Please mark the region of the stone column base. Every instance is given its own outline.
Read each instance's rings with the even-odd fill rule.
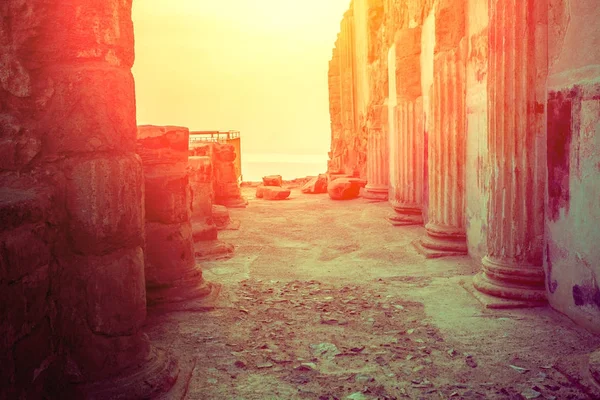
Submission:
[[[214,309],[222,286],[219,284],[208,282],[200,277],[188,276],[176,282],[171,286],[163,288],[154,288],[147,291],[147,300],[150,313],[151,312],[195,311],[204,311]]]
[[[507,299],[523,301],[533,303],[532,306],[543,304],[547,302],[544,280],[544,272],[542,267],[517,265],[496,261],[487,256],[482,259],[483,270],[473,278],[474,287],[478,290],[489,295]]]
[[[364,189],[362,196],[364,198],[374,200],[380,200],[384,201],[388,199],[388,194],[389,190],[387,186],[372,186],[367,184]]]
[[[169,391],[177,381],[180,371],[178,364],[169,353],[159,348],[151,347],[145,359],[139,364],[121,373],[117,376],[102,381],[85,384],[75,385],[66,389],[72,392],[67,395],[71,398],[104,399],[145,399],[154,398]]]
[[[465,234],[451,227],[440,226],[430,223],[426,225],[427,235],[418,240],[413,242],[418,251],[427,258],[437,258],[449,256],[461,256],[469,254]]]
[[[422,210],[418,208],[393,206],[395,213],[386,218],[394,226],[423,225]]]
[[[215,204],[220,205],[222,205],[228,208],[244,208],[248,205],[248,201],[242,197],[238,197],[240,198],[227,198],[223,199],[215,200]]]

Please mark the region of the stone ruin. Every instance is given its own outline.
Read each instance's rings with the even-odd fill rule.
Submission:
[[[331,123],[331,142],[328,176],[347,176],[330,183],[330,193],[340,198],[357,196],[348,179],[358,176],[367,180],[363,197],[388,199],[392,210],[388,219],[394,226],[423,225],[426,233],[414,244],[425,257],[469,255],[477,260],[482,270],[473,278],[474,293],[488,308],[533,307],[548,304],[595,332],[600,332],[600,255],[598,248],[599,191],[600,83],[600,9],[596,0],[485,1],[475,0],[353,0],[343,17],[329,64],[329,99]]]
[[[332,140],[328,173],[369,179],[365,190],[380,199],[388,195],[394,224],[424,224],[427,233],[416,245],[428,256],[469,254],[481,261],[481,271],[472,282],[490,307],[533,306],[547,303],[589,329],[600,333],[598,195],[600,50],[597,25],[600,15],[597,0],[494,0],[353,0],[343,19],[329,69]],[[188,300],[201,299],[214,292],[195,263],[194,228],[189,216],[197,212],[200,232],[210,237],[217,212],[203,200],[210,193],[213,204],[244,205],[231,170],[233,151],[218,147],[205,158],[184,166],[183,129],[164,127],[138,138],[133,75],[134,42],[130,0],[115,1],[3,0],[0,6],[0,379],[4,398],[109,398],[114,397],[151,398],[169,390],[179,375],[178,363],[166,351],[155,348],[142,331],[148,300],[155,307],[181,304],[178,287]],[[174,237],[169,246],[149,249],[149,242]],[[184,257],[170,265],[162,251],[172,251]],[[209,185],[208,175],[219,177]]]
[[[208,192],[203,193],[190,185],[190,171],[188,158],[189,132],[187,128],[177,127],[139,126],[137,137],[137,152],[142,161],[145,187],[145,229],[146,233],[145,250],[145,272],[147,292],[147,301],[149,306],[160,303],[203,298],[214,290],[213,286],[204,282],[201,269],[196,264],[194,246],[194,234],[191,221],[193,204],[199,206],[209,202]],[[209,236],[216,240],[216,227],[207,224],[209,231],[215,232]],[[203,217],[199,223],[203,232],[209,215]]]
[[[288,199],[291,193],[291,190],[282,187],[283,183],[282,175],[272,175],[263,177],[263,184],[258,186],[256,190],[256,197],[261,198],[267,200],[283,200]]]

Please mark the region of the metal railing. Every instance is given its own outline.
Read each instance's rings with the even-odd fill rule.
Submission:
[[[238,139],[240,138],[240,131],[191,131],[189,135],[189,139],[190,147],[199,142],[213,142],[226,143],[231,140]]]

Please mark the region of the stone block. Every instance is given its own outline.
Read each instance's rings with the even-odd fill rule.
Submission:
[[[83,66],[63,69],[55,73],[45,89],[53,94],[40,117],[39,123],[31,130],[43,137],[43,150],[45,154],[54,155],[67,153],[98,152],[104,151],[123,152],[134,151],[136,140],[135,99],[133,77],[130,71],[84,64]]]
[[[155,166],[150,173],[146,167],[144,176],[145,180],[145,215],[146,221],[163,223],[167,224],[178,223],[188,221],[191,215],[191,206],[192,196],[187,174],[173,173],[169,171],[163,174],[159,166]]]
[[[164,224],[151,222],[146,224],[146,286],[150,289],[156,287],[167,286],[171,284],[181,277],[186,270],[193,268],[195,264],[193,246],[192,227],[190,223],[172,224]]]
[[[271,176],[266,176],[262,178],[263,180],[263,185],[266,186],[281,186],[282,184],[282,176],[280,175],[269,175]]]
[[[327,192],[328,179],[326,174],[319,174],[319,176],[313,178],[304,185],[301,189],[302,193],[313,194],[318,194]]]
[[[193,144],[193,147],[190,147],[189,152],[190,156],[206,156],[211,157],[212,151],[212,147],[213,147],[211,143],[204,142],[200,142],[200,143],[197,142]]]
[[[458,47],[459,43],[466,33],[466,20],[465,16],[466,6],[466,2],[462,0],[443,0],[436,11],[435,32],[436,37],[435,46],[435,53],[453,50]]]
[[[211,158],[208,156],[192,156],[188,158],[188,168],[191,182],[194,182],[194,184],[205,183],[210,183],[212,180],[213,171]]]
[[[192,225],[192,235],[194,243],[201,241],[216,240],[218,236],[218,230],[215,224],[209,224],[205,222],[193,222]]]
[[[137,127],[137,140],[136,151],[140,156],[144,165],[158,164],[184,163],[187,167],[188,159],[189,135],[189,128],[173,126],[164,126],[142,125]]]
[[[233,145],[228,144],[215,143],[213,146],[213,153],[216,159],[221,162],[229,163],[233,163],[236,157],[235,149]]]
[[[141,163],[138,156],[131,156],[105,157],[69,162],[67,176],[66,204],[69,217],[69,237],[75,251],[84,254],[105,254],[113,250],[140,246],[143,242],[144,220],[143,191],[143,180]]]
[[[211,215],[212,205],[214,195],[212,185],[211,183],[203,183],[201,184],[196,184],[191,187],[192,205],[192,214],[194,217],[203,216],[207,217]]]
[[[237,183],[233,182],[219,182],[214,185],[215,191],[215,198],[220,200],[224,199],[233,198],[239,198],[241,194],[240,188]]]
[[[258,185],[256,189],[256,198],[262,198],[264,197],[264,193],[266,188],[266,186],[262,185]]]
[[[133,249],[122,250],[105,256],[95,257],[83,257],[76,259],[81,268],[85,268],[86,272],[84,276],[88,326],[96,334],[113,336],[130,335],[136,332],[141,326],[146,316],[146,295],[144,273],[144,252],[140,246]]]
[[[48,303],[47,301],[50,289],[49,270],[49,266],[44,266],[29,273],[18,281],[10,284],[6,281],[0,282],[0,350],[11,348],[17,340],[30,333],[32,329],[44,319],[48,312]]]
[[[31,137],[20,137],[18,138],[13,138],[0,140],[0,168],[8,170],[17,170],[29,164],[42,150],[42,144],[39,139]]]
[[[7,230],[31,222],[43,221],[48,222],[54,221],[56,214],[55,206],[56,196],[53,190],[36,185],[32,183],[10,182],[0,181],[0,228]]]
[[[360,192],[361,185],[359,181],[355,179],[349,178],[339,178],[329,183],[327,191],[331,199],[336,200],[347,200],[357,198]]]
[[[274,187],[265,187],[264,194],[263,192],[264,199],[269,200],[283,200],[288,198],[291,192],[289,189],[285,189],[280,187],[276,187],[272,186]]]
[[[22,387],[32,386],[32,382],[36,381],[37,370],[43,370],[43,363],[51,357],[52,353],[52,342],[51,344],[52,333],[48,319],[44,318],[40,323],[36,325],[30,333],[16,344],[14,349],[15,365],[15,382],[17,386]],[[42,396],[43,386],[39,382],[34,390],[38,395]],[[31,390],[29,390],[29,396],[33,395]]]
[[[230,182],[237,183],[237,175],[233,163],[216,163],[214,171],[214,177],[215,181],[220,182]]]
[[[51,244],[56,238],[48,231],[45,224],[41,222],[34,224],[27,224],[15,229],[0,232],[0,281],[5,281],[12,282],[17,281],[41,267],[48,266],[51,260]]]
[[[121,1],[117,0],[95,1],[74,0],[57,2],[26,2],[27,6],[15,7],[12,29],[17,54],[24,60],[24,64],[27,69],[35,69],[45,65],[54,65],[76,61],[86,61],[107,62],[112,65],[129,69],[133,65],[134,55],[134,47],[133,24],[131,18],[131,0]],[[53,34],[40,34],[40,32],[50,32]],[[89,26],[93,21],[93,29]]]
[[[227,225],[231,221],[230,216],[229,210],[225,206],[219,205],[212,205],[212,218],[214,223],[219,227],[223,227]]]

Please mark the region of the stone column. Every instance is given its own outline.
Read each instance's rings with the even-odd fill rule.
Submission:
[[[458,48],[437,54],[434,61],[434,77],[432,103],[433,131],[428,141],[429,181],[429,194],[428,221],[426,227],[427,235],[418,242],[417,246],[427,257],[435,257],[467,254],[465,223],[465,152],[466,140],[465,117],[465,44],[464,40]]]
[[[352,159],[355,155],[352,149],[353,140],[356,133],[355,127],[354,72],[355,47],[354,38],[354,21],[353,10],[351,9],[345,12],[341,24],[339,38],[340,76],[341,94],[340,103],[342,128],[336,145],[338,154],[340,154],[341,172],[348,174],[353,174],[354,164]]]
[[[0,12],[0,142],[1,230],[17,229],[8,236],[2,235],[0,246],[14,256],[8,264],[0,261],[0,293],[13,300],[6,316],[4,306],[0,312],[1,359],[0,380],[11,388],[8,398],[150,398],[169,389],[177,378],[177,364],[163,352],[152,347],[141,329],[146,316],[146,292],[144,282],[144,219],[142,166],[135,152],[136,127],[134,81],[130,71],[134,58],[133,24],[131,18],[131,1],[100,1],[78,0],[63,1],[3,0]]]
[[[466,98],[465,82],[466,66],[465,11],[466,2],[462,0],[446,0],[441,2],[436,13],[436,46],[434,52],[434,77],[431,101],[432,129],[428,139],[428,222],[426,226],[427,236],[417,242],[417,248],[428,257],[438,257],[448,255],[462,255],[467,253],[465,222],[465,206],[466,116],[465,104]]]
[[[342,150],[342,134],[343,128],[341,102],[341,93],[340,52],[338,48],[340,40],[336,40],[335,46],[332,52],[332,58],[329,63],[328,77],[329,99],[329,106],[331,129],[331,146],[329,154],[328,167],[327,172],[330,174],[337,173],[341,173],[343,169],[341,160]]]
[[[422,224],[422,201],[424,186],[424,146],[423,105],[421,94],[421,73],[420,64],[421,42],[421,27],[401,30],[397,34],[394,47],[395,51],[388,63],[389,72],[390,96],[395,95],[398,101],[390,121],[394,134],[390,139],[390,191],[389,202],[396,213],[387,219],[395,226],[404,225]]]
[[[188,167],[190,187],[191,191],[192,227],[194,242],[218,239],[217,227],[214,222],[212,214],[213,200],[214,195],[212,178],[213,176],[211,156],[190,156],[188,159]]]
[[[388,127],[387,105],[379,105],[377,106],[372,106],[369,114],[368,131],[367,160],[367,184],[364,190],[363,197],[370,199],[388,200],[389,170],[388,139],[387,135]]]
[[[168,126],[139,126],[137,138],[137,151],[142,160],[144,172],[145,188],[146,265],[145,270],[148,304],[155,305],[202,298],[211,293],[212,286],[203,281],[201,268],[196,265],[191,220],[191,194],[188,171],[188,159],[189,129],[180,127]]]
[[[237,156],[233,145],[218,143],[212,143],[211,147],[213,171],[214,203],[220,205],[230,208],[243,208],[247,206],[247,201],[242,197],[234,162]]]
[[[544,183],[545,177],[540,160],[542,147],[540,141],[545,131],[545,82],[547,74],[547,1],[529,1],[499,0],[490,3],[489,9],[490,23],[488,112],[489,116],[488,130],[489,158],[491,174],[488,219],[488,254],[483,260],[483,270],[474,280],[475,287],[482,292],[503,298],[521,300],[533,305],[546,301],[543,265],[544,205]]]

